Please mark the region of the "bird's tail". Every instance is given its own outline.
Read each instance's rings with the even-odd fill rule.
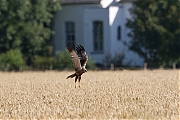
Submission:
[[[75,77],[76,76],[75,72],[74,74],[68,76],[66,79]]]

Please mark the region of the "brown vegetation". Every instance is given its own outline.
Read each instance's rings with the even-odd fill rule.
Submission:
[[[153,119],[162,118],[179,119],[179,78],[180,72],[177,70],[154,70],[150,71],[89,71],[82,76],[81,84],[81,88],[74,88],[74,79],[65,79],[72,72],[57,72],[53,71],[41,72],[27,72],[17,73],[13,72],[7,73],[0,73],[0,119],[5,119],[10,118],[17,119],[21,118],[24,119],[35,118],[39,119],[48,118],[52,119],[63,118],[94,118],[98,119],[117,118],[128,118],[126,119],[134,118],[151,118]]]

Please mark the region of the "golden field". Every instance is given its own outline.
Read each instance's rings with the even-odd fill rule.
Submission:
[[[89,119],[145,119],[179,119],[179,115],[180,111],[179,107],[179,99],[180,90],[179,92],[180,70],[159,70],[133,71],[123,70],[121,71],[89,71],[82,76],[81,84],[81,88],[74,88],[74,79],[66,79],[66,77],[74,71],[64,71],[60,72],[56,71],[36,72],[0,72],[0,119],[61,119],[65,118]]]

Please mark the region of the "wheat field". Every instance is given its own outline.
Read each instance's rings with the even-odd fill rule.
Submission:
[[[76,119],[146,119],[179,119],[179,115],[180,111],[179,106],[179,93],[180,70],[150,70],[142,71],[144,70],[134,71],[123,70],[121,71],[89,71],[82,76],[81,84],[81,88],[74,88],[74,79],[67,79],[65,78],[74,71],[64,71],[28,72],[0,72],[0,119]]]

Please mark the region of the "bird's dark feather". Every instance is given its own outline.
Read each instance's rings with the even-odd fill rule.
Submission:
[[[78,56],[80,60],[81,66],[85,66],[88,60],[88,57],[85,50],[83,46],[79,45],[77,45],[76,49]]]
[[[70,53],[71,57],[74,67],[75,71],[78,71],[82,69],[80,61],[77,55],[73,49],[73,48],[69,43],[67,47],[67,48]]]

